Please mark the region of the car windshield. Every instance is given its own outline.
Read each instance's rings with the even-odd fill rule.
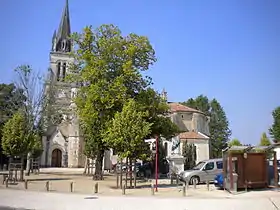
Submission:
[[[199,170],[204,166],[205,162],[199,162],[199,163],[191,169],[195,170]]]

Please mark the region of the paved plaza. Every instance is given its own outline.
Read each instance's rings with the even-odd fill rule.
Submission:
[[[186,196],[183,196],[182,186],[170,185],[170,180],[159,180],[160,186],[158,192],[152,195],[150,186],[152,182],[137,182],[137,189],[127,189],[124,196],[121,189],[116,189],[116,177],[112,175],[106,175],[104,181],[94,181],[91,176],[82,176],[82,171],[71,171],[69,170],[55,171],[51,169],[44,169],[41,174],[28,176],[28,189],[25,189],[24,182],[10,184],[7,189],[5,185],[0,184],[0,210],[8,210],[17,208],[45,210],[65,209],[70,210],[74,209],[117,210],[137,210],[143,209],[147,210],[152,209],[168,210],[215,209],[225,209],[229,210],[234,209],[242,210],[243,209],[265,210],[280,209],[280,192],[278,189],[261,191],[241,192],[235,195],[231,194],[226,191],[218,190],[211,184],[209,189],[205,185],[198,185],[195,190],[191,185],[186,192]],[[99,186],[98,194],[94,193],[94,187],[97,182]],[[46,182],[50,183],[48,193],[46,187]],[[70,186],[73,182],[73,192],[70,191]]]
[[[246,210],[250,209],[257,210],[275,210],[280,208],[280,198],[272,197],[270,198],[266,197],[257,199],[253,197],[224,198],[193,198],[193,197],[177,198],[141,197],[111,196],[101,196],[78,194],[36,192],[32,191],[10,190],[2,189],[0,192],[0,204],[3,206],[7,206],[15,208],[21,208],[41,210],[75,210],[79,209],[88,210],[134,210],[152,210],[156,209],[165,210],[223,210]]]

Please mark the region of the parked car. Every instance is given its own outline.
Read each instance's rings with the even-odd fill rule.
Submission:
[[[214,180],[214,183],[215,187],[220,188],[218,189],[223,189],[224,187],[224,180],[223,173],[221,173],[217,175],[216,176]]]
[[[208,181],[212,182],[218,174],[222,173],[223,169],[223,161],[220,157],[220,159],[211,159],[199,162],[199,163],[190,170],[187,170],[180,173],[180,176],[183,181],[188,182],[190,183],[188,184],[194,184],[194,182],[198,183],[202,183]]]
[[[143,177],[150,178],[152,173],[152,167],[150,162],[146,162],[148,163],[145,163],[142,165],[138,167],[137,172],[137,177]]]

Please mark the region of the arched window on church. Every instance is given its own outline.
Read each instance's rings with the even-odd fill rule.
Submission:
[[[57,76],[57,81],[60,81],[60,72],[61,68],[61,64],[60,61],[57,65],[57,71],[56,78]]]
[[[66,73],[66,63],[63,63],[62,72],[62,81],[66,80],[65,79]]]

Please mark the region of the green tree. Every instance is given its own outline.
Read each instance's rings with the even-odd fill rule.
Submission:
[[[229,147],[234,146],[242,146],[241,142],[236,138],[232,139],[230,142],[229,140],[228,146],[231,146]]]
[[[271,145],[271,143],[265,132],[263,133],[262,134],[259,145],[262,146],[267,146]]]
[[[29,146],[29,142],[26,133],[27,132],[26,125],[26,119],[24,115],[20,112],[16,112],[11,119],[6,122],[3,128],[2,133],[3,131],[2,142],[2,147],[5,154],[11,156],[18,156],[22,157],[26,153]]]
[[[21,112],[16,112],[11,119],[6,122],[3,128],[2,144],[3,152],[7,155],[13,158],[14,156],[20,157],[22,161],[22,166],[23,164],[24,158],[30,146],[30,140],[28,137],[27,133],[28,131],[26,125],[27,121],[25,117]],[[20,180],[23,180],[23,169],[22,167],[21,173]]]
[[[192,98],[188,99],[186,102],[182,102],[183,105],[196,109],[201,111],[207,115],[211,114],[210,113],[210,102],[207,96],[201,95],[200,95],[194,99]]]
[[[16,113],[18,109],[22,106],[25,100],[25,98],[21,90],[17,89],[15,85],[13,83],[9,84],[0,84],[0,108],[1,106],[0,113],[0,165],[3,164],[2,160],[4,159],[5,161],[6,157],[2,152],[1,142],[2,136],[2,129],[5,123],[12,117],[14,113]]]
[[[76,50],[73,54],[76,61],[72,69],[76,73],[69,77],[70,81],[78,82],[85,85],[80,87],[76,97],[77,112],[82,126],[85,138],[86,144],[85,152],[88,157],[96,157],[95,178],[101,177],[102,169],[102,163],[104,152],[109,146],[102,139],[102,134],[105,130],[106,123],[112,119],[117,111],[121,111],[123,105],[129,98],[133,98],[140,92],[151,84],[151,79],[148,77],[143,77],[141,71],[147,71],[150,65],[156,60],[153,49],[146,37],[130,34],[127,36],[123,36],[118,28],[112,25],[103,25],[93,31],[91,27],[86,27],[82,34],[74,33],[73,38]]]
[[[141,154],[137,154],[136,151],[145,143],[144,139],[147,135],[151,133],[151,128],[152,124],[145,121],[145,117],[149,113],[140,111],[136,102],[131,98],[123,107],[122,112],[117,112],[112,120],[107,124],[106,131],[103,135],[104,141],[115,148],[116,148],[117,154],[122,158],[130,157],[137,158],[142,158]],[[140,156],[136,157],[136,154]],[[142,155],[147,155],[145,153]]]
[[[214,99],[210,101],[206,96],[201,95],[196,98],[197,99],[192,99],[192,98],[182,103],[182,104],[201,111],[205,113],[206,115],[210,116],[209,130],[210,134],[211,150],[211,157],[215,158],[221,156],[222,152],[222,151],[227,145],[227,143],[231,135],[231,131],[229,128],[229,123],[226,116],[224,109],[216,99]]]
[[[112,146],[102,139],[102,135],[106,130],[106,124],[114,118],[116,112],[121,112],[124,103],[131,98],[136,100],[140,104],[144,104],[148,110],[149,114],[153,113],[153,116],[145,118],[152,121],[162,119],[157,115],[161,113],[163,103],[157,101],[157,96],[154,91],[148,88],[152,83],[151,78],[142,76],[142,71],[147,71],[152,64],[156,61],[155,53],[147,37],[130,34],[124,37],[118,27],[111,25],[103,25],[95,30],[87,26],[81,34],[76,33],[72,35],[75,47],[74,57],[76,62],[71,69],[73,73],[68,78],[70,81],[82,84],[77,93],[75,100],[77,106],[76,110],[79,118],[84,135],[85,141],[85,153],[87,157],[96,158],[95,175],[96,179],[102,176],[102,163],[104,151]],[[150,135],[156,133],[160,134],[165,129],[154,126]],[[151,100],[153,103],[158,104],[158,107],[151,106],[144,101]],[[164,121],[169,126],[168,130],[175,128],[170,122]]]
[[[147,111],[148,113],[146,117],[145,116],[146,121],[152,124],[151,131],[151,133],[145,138],[154,138],[157,136],[162,137],[168,140],[175,136],[181,132],[185,132],[179,129],[177,125],[172,122],[168,116],[169,112],[169,108],[166,102],[155,90],[151,88],[147,88],[146,90],[142,90],[135,98],[136,101],[141,105],[140,108],[143,111]]]
[[[185,160],[184,161],[184,170],[188,170],[194,167],[196,163],[196,148],[194,144],[190,144],[185,141],[183,142],[182,155],[183,156]]]
[[[269,132],[275,143],[280,142],[280,106],[276,108],[272,113],[273,119],[273,123],[270,129],[269,128]]]
[[[212,148],[212,157],[220,157],[222,154],[222,150],[227,147],[227,144],[231,135],[231,131],[229,128],[229,123],[228,121],[225,113],[222,106],[220,104],[216,99],[213,99],[210,104],[211,108],[210,113],[210,119],[211,119],[209,124],[210,136],[210,142],[212,142],[211,146]]]
[[[137,103],[131,98],[123,107],[122,112],[117,112],[114,117],[112,121],[108,122],[106,129],[107,132],[104,133],[103,138],[106,143],[116,149],[118,156],[122,159],[127,158],[130,160],[143,159],[147,158],[147,151],[143,150],[143,148],[148,149],[148,145],[145,141],[145,137],[151,132],[151,126],[152,124],[145,121],[145,117],[147,116],[148,112],[139,111],[139,107]]]
[[[42,151],[42,148],[38,148],[41,146],[41,138],[39,138],[41,131],[42,126],[40,123],[42,122],[41,118],[45,109],[45,97],[43,85],[44,80],[43,79],[38,72],[35,71],[31,66],[27,65],[21,65],[15,69],[16,74],[17,76],[16,81],[16,85],[19,90],[22,90],[22,93],[25,98],[25,102],[21,108],[22,113],[24,116],[26,124],[25,123],[26,130],[25,134],[27,139],[30,141],[29,144],[28,151],[24,152],[27,154],[26,175],[29,175],[30,171],[31,163],[32,152],[37,152]]]

